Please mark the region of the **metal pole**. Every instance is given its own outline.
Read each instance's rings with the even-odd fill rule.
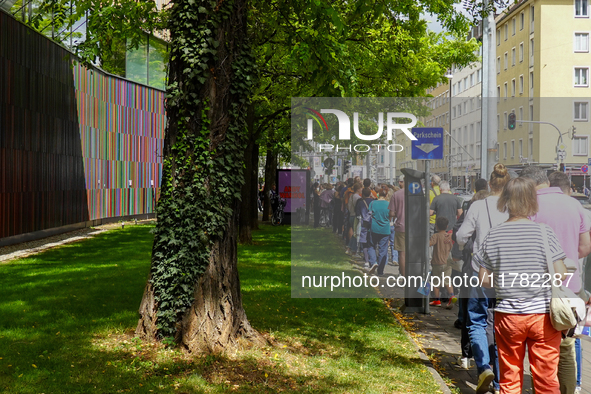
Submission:
[[[390,166],[389,171],[389,183],[390,185],[394,185],[394,178],[393,167],[394,169],[393,162],[393,157],[394,155],[392,151],[389,151],[389,162]]]
[[[532,121],[516,120],[516,122],[525,123],[545,124],[553,126],[557,131],[559,136],[557,141],[556,150],[556,158],[557,168],[559,165],[559,163],[563,162],[562,157],[559,153],[559,147],[562,142],[562,135],[567,134],[568,134],[568,131],[564,133],[561,133],[561,132],[557,126],[549,122],[541,121]]]
[[[430,214],[430,160],[425,160],[425,183],[426,217],[425,224],[426,222],[425,231],[424,257],[423,272],[423,278],[427,279],[427,275],[429,271],[429,260],[428,262],[429,254],[429,234],[430,226],[429,222]],[[429,301],[429,297],[425,296],[423,300],[424,311],[425,315],[430,313]]]
[[[450,73],[448,78],[449,84],[449,102],[450,100],[449,107],[449,132],[450,138],[451,136],[452,130],[451,125],[452,127],[452,81],[453,77],[451,73]],[[452,172],[451,151],[451,138],[449,140],[448,147],[448,181],[451,185]]]
[[[481,132],[481,177],[487,180],[493,168],[496,155],[495,144],[497,139],[496,122],[496,77],[495,62],[496,50],[495,45],[496,29],[496,25],[493,13],[491,11],[483,20],[482,52],[483,60],[482,72],[483,76],[482,81],[482,94],[481,123],[482,127]],[[485,9],[487,7],[490,0],[484,0]]]

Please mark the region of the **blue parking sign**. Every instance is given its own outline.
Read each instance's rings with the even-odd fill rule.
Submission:
[[[408,184],[409,193],[410,195],[414,195],[423,194],[421,183],[417,182],[412,182]]]
[[[444,142],[444,129],[440,127],[430,127],[428,128],[414,128],[410,131],[418,139],[412,141],[411,152],[411,156],[413,160],[438,160],[443,159],[444,149],[443,150]]]

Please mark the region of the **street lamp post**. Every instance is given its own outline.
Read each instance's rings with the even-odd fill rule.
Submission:
[[[452,111],[452,80],[453,76],[450,72],[444,76],[448,78],[449,86],[449,122],[448,126],[450,138],[451,136]],[[452,173],[451,152],[451,139],[449,139],[448,148],[448,181],[451,182]]]

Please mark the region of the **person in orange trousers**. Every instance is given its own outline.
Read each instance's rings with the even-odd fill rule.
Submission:
[[[527,346],[534,387],[536,394],[560,394],[560,387],[557,375],[560,350],[561,333],[552,326],[549,313],[551,294],[551,287],[542,285],[546,277],[550,278],[549,271],[549,264],[553,264],[554,271],[564,280],[567,271],[563,261],[566,256],[552,228],[544,224],[535,223],[528,219],[537,213],[538,209],[535,182],[527,178],[517,178],[509,181],[505,186],[496,206],[500,212],[508,211],[509,219],[490,230],[474,259],[480,265],[479,278],[483,286],[494,287],[496,293],[497,303],[495,310],[495,336],[497,344],[500,374],[499,384],[501,394],[521,394],[523,385],[524,359]]]

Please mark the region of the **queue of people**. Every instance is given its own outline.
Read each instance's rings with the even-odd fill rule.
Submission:
[[[550,287],[526,285],[531,280],[554,272],[562,278],[571,273],[573,278],[565,284],[588,303],[589,298],[582,285],[581,260],[591,252],[590,238],[591,222],[590,214],[574,199],[570,197],[571,189],[568,175],[557,171],[547,176],[546,170],[535,166],[525,167],[519,176],[511,177],[506,167],[497,163],[489,181],[490,194],[484,198],[477,193],[456,229],[455,236],[458,246],[468,249],[459,254],[452,254],[453,259],[462,260],[471,276],[478,276],[484,287],[469,287],[465,307],[456,327],[467,329],[470,346],[466,349],[462,331],[462,364],[468,367],[467,358],[474,358],[478,372],[477,393],[487,393],[492,382],[494,392],[507,393],[521,393],[523,388],[524,358],[527,351],[535,393],[573,394],[581,391],[581,374],[582,362],[580,340],[573,338],[573,330],[562,332],[553,328],[549,314],[551,296]],[[525,285],[507,286],[501,278],[511,276],[528,277]]]
[[[548,176],[546,170],[535,166],[525,167],[519,176],[500,163],[495,165],[489,180],[481,179],[475,182],[476,192],[467,204],[451,193],[449,184],[435,175],[431,178],[430,217],[431,274],[436,275],[477,277],[483,285],[457,289],[447,285],[445,298],[440,297],[440,289],[434,289],[430,305],[452,308],[459,296],[458,319],[454,325],[461,330],[461,356],[457,364],[468,369],[473,358],[478,372],[477,393],[493,392],[506,394],[521,393],[523,388],[524,358],[528,355],[535,393],[574,394],[581,391],[582,350],[580,340],[573,337],[573,332],[559,332],[552,326],[549,313],[551,295],[549,287],[524,286],[513,288],[502,286],[499,278],[517,274],[535,278],[554,272],[562,278],[573,274],[567,286],[587,302],[591,302],[583,286],[582,261],[591,251],[591,213],[583,208],[579,202],[570,196],[572,189],[567,175],[557,171]],[[400,275],[405,275],[404,177],[400,176],[397,186],[384,184],[372,185],[369,179],[363,181],[357,177],[334,185],[317,185],[318,204],[329,209],[333,232],[342,235],[348,253],[364,260],[368,274],[382,276],[387,262],[399,266]]]
[[[342,235],[346,248],[346,253],[365,261],[366,269],[373,274],[383,275],[383,271],[386,264],[399,265],[403,257],[404,239],[399,235],[397,244],[395,232],[403,230],[397,217],[391,216],[391,205],[394,194],[400,190],[399,186],[383,184],[372,185],[371,179],[349,178],[346,182],[339,182],[334,185],[315,183],[312,188],[312,192],[314,215],[314,227],[321,227],[321,218],[328,217],[330,221],[324,225],[332,228],[334,233]],[[404,195],[399,193],[397,199],[403,202]],[[403,204],[398,214],[403,218]]]

